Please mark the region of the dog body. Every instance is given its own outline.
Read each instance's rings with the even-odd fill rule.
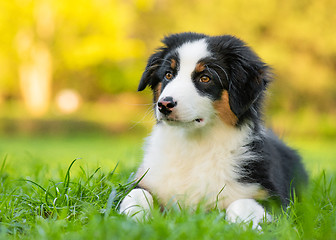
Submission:
[[[120,205],[120,211],[138,219],[148,216],[146,210],[151,208],[153,202],[151,194],[157,197],[160,204],[167,207],[177,206],[196,207],[200,202],[210,209],[216,208],[226,209],[227,219],[231,221],[241,221],[252,220],[255,228],[266,215],[265,211],[256,201],[272,196],[278,196],[284,206],[288,204],[291,192],[295,186],[306,179],[305,171],[296,152],[289,148],[270,131],[264,128],[261,118],[261,110],[264,93],[270,80],[269,68],[258,57],[255,53],[240,40],[229,35],[214,37],[192,33],[170,35],[163,40],[164,46],[151,56],[139,85],[139,92],[149,85],[153,91],[157,123],[146,142],[144,159],[136,175],[137,179],[141,179],[136,189],[132,190]]]
[[[252,160],[254,157],[245,146],[248,142],[250,132],[247,127],[239,130],[225,126],[218,118],[212,127],[203,132],[195,132],[164,124],[155,127],[151,136],[148,140],[144,160],[137,174],[137,178],[145,175],[139,185],[153,193],[159,197],[161,203],[166,206],[173,203],[177,202],[181,205],[194,206],[201,202],[205,204],[210,208],[219,207],[221,210],[227,208],[229,204],[236,200],[243,198],[257,198],[260,194],[261,186],[257,183],[244,184],[238,182],[239,176],[235,171],[235,167],[238,167],[239,162]]]

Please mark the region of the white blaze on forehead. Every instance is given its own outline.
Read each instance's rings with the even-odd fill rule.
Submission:
[[[175,77],[166,85],[159,98],[160,99],[168,96],[173,98],[177,105],[174,109],[175,118],[183,122],[189,122],[200,118],[204,120],[211,115],[211,101],[209,98],[200,95],[195,86],[192,79],[192,75],[198,62],[204,58],[210,56],[210,53],[207,49],[207,43],[205,39],[185,43],[177,49],[179,60],[179,69]],[[157,113],[157,119],[163,116],[158,110]]]
[[[183,74],[187,74],[191,75],[195,68],[197,63],[202,59],[210,55],[210,54],[207,48],[207,44],[205,39],[202,39],[197,41],[185,43],[181,47],[177,49],[178,55],[179,53],[180,67],[180,73]]]

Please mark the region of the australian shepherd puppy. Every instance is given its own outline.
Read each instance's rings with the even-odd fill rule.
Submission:
[[[211,37],[206,35],[193,33],[182,33],[168,36],[162,41],[164,45],[150,57],[137,90],[142,91],[148,86],[153,90],[155,115],[157,122],[151,134],[146,141],[143,161],[136,174],[139,183],[125,198],[120,205],[120,212],[138,219],[146,219],[153,204],[153,194],[162,206],[171,207],[175,205],[192,208],[201,203],[209,209],[217,208],[225,210],[227,221],[252,221],[255,228],[267,215],[264,209],[257,201],[273,196],[278,197],[283,205],[287,205],[295,187],[306,180],[306,174],[297,153],[287,146],[263,125],[261,109],[266,88],[271,79],[270,69],[243,41],[228,35]]]

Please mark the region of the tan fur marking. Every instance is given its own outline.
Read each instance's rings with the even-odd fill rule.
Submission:
[[[199,64],[198,62],[195,68],[196,73],[197,72],[201,72],[205,70],[205,64],[201,62]]]
[[[171,59],[171,68],[174,69],[176,68],[176,60],[175,59]]]
[[[158,83],[156,87],[155,87],[153,92],[154,96],[154,101],[157,102],[159,97],[161,93],[162,83],[160,83],[162,82]]]
[[[222,95],[221,99],[214,102],[214,107],[218,112],[219,115],[223,122],[227,123],[228,124],[234,126],[237,124],[238,119],[237,117],[232,111],[229,104],[229,96],[227,91],[225,89],[222,94]]]
[[[269,193],[265,190],[263,189],[259,189],[254,196],[255,199],[262,200],[267,199],[269,197]]]

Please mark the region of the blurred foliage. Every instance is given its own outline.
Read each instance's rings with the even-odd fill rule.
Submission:
[[[273,67],[276,80],[271,88],[267,109],[274,117],[281,110],[285,112],[309,112],[309,117],[316,114],[327,115],[331,122],[336,122],[336,31],[332,24],[336,22],[336,0],[277,0],[271,1],[257,0],[251,1],[245,0],[227,1],[215,0],[211,1],[191,0],[53,0],[12,0],[14,1],[0,1],[0,102],[10,99],[21,99],[26,88],[20,82],[20,66],[32,60],[40,48],[45,49],[51,57],[51,72],[50,95],[52,99],[60,89],[69,88],[77,90],[84,100],[99,100],[123,92],[135,92],[136,88],[147,58],[160,44],[160,39],[165,35],[176,32],[189,31],[201,32],[212,35],[231,34],[238,36],[252,46],[262,59]],[[331,123],[332,129],[336,128],[335,123]]]
[[[86,97],[96,96],[102,92],[119,92],[130,88],[130,80],[137,76],[131,70],[133,60],[143,56],[144,46],[143,42],[132,36],[132,27],[135,21],[137,8],[134,3],[125,1],[107,1],[101,0],[91,1],[73,0],[75,1],[39,0],[34,1],[26,0],[19,0],[15,1],[0,1],[0,22],[1,41],[0,60],[2,67],[0,71],[1,83],[1,94],[7,96],[19,96],[18,67],[23,58],[29,58],[31,49],[34,43],[43,42],[47,45],[51,53],[53,62],[53,88],[60,88],[69,87],[78,89]],[[39,14],[43,20],[38,22]]]

